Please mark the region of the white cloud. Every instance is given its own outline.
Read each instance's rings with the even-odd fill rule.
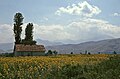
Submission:
[[[34,28],[35,32],[34,30],[35,39],[39,38],[42,39],[46,39],[52,41],[57,40],[61,40],[70,39],[71,37],[71,35],[70,34],[66,32],[66,28],[64,26],[58,25],[42,25],[34,24],[35,30]]]
[[[67,14],[76,15],[88,17],[93,17],[91,16],[96,15],[100,13],[101,11],[98,7],[90,4],[86,1],[84,1],[84,2],[76,4],[72,4],[72,6],[62,7],[59,8],[55,13],[56,15]]]
[[[13,35],[14,37],[12,30],[13,32],[12,27],[13,26],[6,24],[1,24],[0,27],[0,43],[10,42],[13,41],[11,42],[15,41],[13,39]]]
[[[42,25],[34,24],[35,30],[34,28],[35,32],[34,30],[35,39],[39,38],[42,39],[46,39],[52,41],[59,40],[64,41],[69,40],[73,40],[77,42],[85,41],[94,40],[99,40],[111,38],[116,38],[120,37],[119,32],[120,34],[120,27],[115,25],[113,25],[106,21],[102,20],[94,19],[90,19],[91,18],[87,19],[83,19],[79,21],[73,22],[67,25]]]
[[[69,26],[70,30],[69,31],[75,30],[74,31],[74,38],[77,38],[73,40],[76,40],[86,41],[91,40],[98,40],[112,38],[116,38],[120,37],[119,35],[120,31],[120,27],[118,26],[113,25],[106,21],[95,19],[86,19],[76,22],[72,22]],[[72,32],[71,34],[73,34]]]
[[[33,24],[34,28],[33,31],[34,39],[44,39],[52,41],[57,40],[61,40],[70,39],[71,35],[66,32],[65,30],[66,28],[64,26],[60,25],[53,25],[55,24],[51,25],[43,25]],[[25,30],[27,23],[24,23],[22,26],[22,31],[23,29],[22,34],[21,38],[22,37],[23,40],[25,36]]]
[[[56,24],[50,25],[42,25],[34,24],[34,39],[44,39],[52,41],[54,41],[58,40],[63,42],[67,40],[72,40],[78,43],[82,41],[99,40],[111,38],[118,38],[120,37],[119,32],[120,34],[120,26],[114,25],[109,23],[109,22],[102,20],[96,19],[92,19],[88,18],[86,19],[82,19],[78,21],[71,22],[70,24],[66,25],[54,25]],[[0,42],[13,42],[13,34],[12,27],[9,25],[3,24],[5,25],[0,25],[0,38],[3,38],[1,39],[0,40]],[[24,29],[27,24],[26,22],[23,26],[23,29]],[[24,38],[24,30],[23,30],[22,35],[22,38]]]
[[[113,16],[120,16],[120,13],[114,13]]]

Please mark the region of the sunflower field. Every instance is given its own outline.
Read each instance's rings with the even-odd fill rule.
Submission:
[[[66,55],[48,56],[35,56],[17,57],[0,57],[0,79],[120,79],[120,55],[116,55],[98,54],[94,55],[90,54],[92,55]]]

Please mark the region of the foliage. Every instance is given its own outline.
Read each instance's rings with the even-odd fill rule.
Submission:
[[[22,40],[22,44],[29,45],[36,45],[36,41],[33,41],[33,24],[32,23],[28,23],[25,30],[25,39]]]
[[[15,55],[12,53],[2,53],[1,52],[0,57],[13,57]]]
[[[21,25],[24,24],[22,22],[24,18],[21,13],[16,13],[14,17],[14,28],[15,40],[15,44],[20,44],[21,42],[21,35],[22,29]]]
[[[110,57],[109,60],[102,61],[101,63],[94,65],[88,65],[74,64],[70,65],[72,64],[68,64],[63,66],[62,67],[59,71],[58,70],[55,76],[50,77],[52,78],[56,78],[54,77],[56,76],[57,79],[62,79],[60,78],[65,79],[120,79],[120,70],[119,72],[120,68],[120,63],[119,65],[120,61],[120,56],[116,56],[114,57]],[[53,73],[52,71],[51,74]]]
[[[49,56],[50,55],[57,55],[59,53],[55,50],[53,51],[51,50],[47,50],[49,51],[45,54]]]
[[[28,41],[33,41],[33,24],[32,23],[28,23],[25,30],[25,40]]]
[[[21,40],[21,38],[22,26],[20,25],[24,24],[22,22],[24,18],[21,13],[16,13],[14,17],[14,28],[15,40],[15,44],[21,44],[32,45],[36,45],[36,41],[33,40],[33,24],[32,23],[28,23],[25,30],[25,39]],[[15,48],[14,47],[14,49],[15,49]]]
[[[73,52],[69,53],[72,54],[73,54]]]
[[[86,49],[85,53],[86,55],[88,51]]]
[[[92,53],[88,52],[88,56],[89,55]]]
[[[26,57],[0,57],[0,79],[120,79],[120,59],[120,55],[108,55],[102,54],[94,55],[90,54],[92,55],[66,55],[48,56],[44,56]]]
[[[57,55],[58,53],[55,49],[53,52],[54,55]]]
[[[52,55],[53,54],[52,50],[47,50],[49,51],[45,54],[48,55]]]
[[[27,41],[23,39],[21,43],[21,44],[30,45],[36,45],[36,41]]]
[[[117,54],[116,50],[115,52],[114,50],[113,54]]]

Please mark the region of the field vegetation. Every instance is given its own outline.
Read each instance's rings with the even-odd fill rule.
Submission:
[[[0,57],[0,79],[120,79],[120,55],[108,55],[104,54],[88,55],[77,55],[71,54],[73,55],[66,55],[48,56],[43,56],[23,57]]]

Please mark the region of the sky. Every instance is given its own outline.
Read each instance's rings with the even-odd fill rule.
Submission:
[[[22,40],[24,37],[24,30],[27,24],[31,22],[34,26],[34,31],[33,36],[34,34],[34,40],[38,39],[47,40],[55,42],[70,43],[79,43],[89,41],[96,41],[106,39],[120,38],[120,4],[119,6],[120,0],[0,0],[0,43],[9,43],[14,42],[14,37],[13,28],[14,20],[13,22],[14,15],[18,12],[22,13],[22,14],[24,17],[23,23],[25,23],[22,26],[23,30],[22,35]]]

